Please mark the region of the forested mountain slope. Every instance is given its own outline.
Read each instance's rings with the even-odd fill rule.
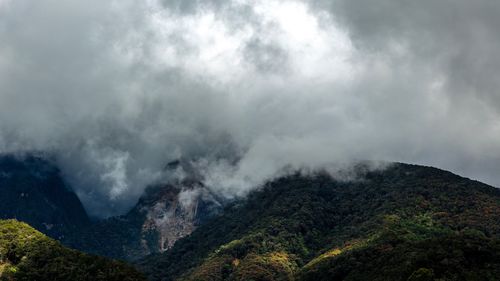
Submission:
[[[325,173],[310,175],[295,175],[275,180],[252,194],[244,202],[237,202],[226,208],[223,215],[200,227],[189,236],[178,241],[172,249],[161,255],[155,255],[141,261],[138,267],[148,274],[149,280],[497,280],[500,267],[500,190],[438,169],[404,164],[394,164],[382,171],[370,171],[361,167],[358,171],[358,180],[346,182],[337,181]]]
[[[92,281],[98,280],[107,281],[134,281],[145,280],[141,274],[131,267],[121,262],[110,260],[100,257],[84,254],[80,252],[63,247],[60,243],[47,237],[26,224],[13,220],[0,220],[0,280],[17,281],[69,281],[85,280]]]

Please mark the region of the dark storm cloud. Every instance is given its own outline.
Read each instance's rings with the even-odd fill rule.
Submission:
[[[164,179],[163,166],[176,158],[192,159],[210,187],[229,196],[240,195],[288,167],[337,167],[360,160],[404,161],[438,166],[500,186],[497,169],[500,165],[500,97],[496,75],[500,67],[499,4],[493,1],[336,1],[108,1],[0,0],[0,152],[42,150],[56,154],[66,176],[93,215],[103,216],[122,212],[134,202],[148,183]]]
[[[500,137],[500,81],[497,77],[500,70],[500,37],[498,30],[500,23],[500,2],[484,0],[476,1],[405,1],[385,0],[375,3],[366,0],[340,1],[313,1],[312,6],[321,10],[328,10],[348,32],[355,47],[367,57],[385,61],[387,66],[399,72],[403,71],[414,76],[401,85],[400,92],[411,92],[420,85],[432,84],[432,76],[441,89],[436,101],[429,95],[429,100],[436,104],[441,104],[441,108],[433,111],[419,103],[411,106],[420,111],[420,115],[410,115],[416,124],[421,120],[433,116],[433,124],[420,129],[426,133],[427,146],[424,152],[408,160],[438,165],[481,179],[498,186],[500,181],[495,175],[500,163],[497,143]],[[398,84],[397,73],[393,73],[395,79],[389,83]],[[425,95],[425,91],[421,90],[411,94],[416,95]],[[426,73],[431,75],[430,79],[424,77]],[[413,80],[416,85],[411,85]]]

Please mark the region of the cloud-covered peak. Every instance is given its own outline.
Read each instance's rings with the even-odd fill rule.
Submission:
[[[499,4],[489,1],[380,1],[376,3],[362,0],[316,1],[159,1],[108,1],[0,0],[0,152],[39,150],[54,153],[67,177],[90,211],[101,216],[120,213],[133,204],[146,185],[164,178],[164,164],[175,159],[191,159],[206,176],[206,183],[233,196],[289,167],[320,167],[328,164],[367,160],[401,161],[439,166],[499,186],[497,168],[500,164],[500,104],[496,74],[500,68],[500,37],[497,33]]]

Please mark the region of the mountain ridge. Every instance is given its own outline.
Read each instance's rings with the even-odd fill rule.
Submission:
[[[226,201],[209,191],[197,178],[189,176],[182,181],[148,187],[136,205],[125,215],[96,222],[88,222],[88,217],[61,227],[64,231],[52,234],[67,246],[86,252],[131,261],[152,280],[330,280],[335,276],[335,280],[462,280],[494,280],[500,270],[500,190],[477,181],[468,179],[438,168],[400,163],[389,164],[383,169],[371,169],[368,163],[360,163],[349,170],[349,177],[336,178],[326,171],[305,172],[299,171],[272,180],[250,192],[247,197],[238,200]],[[0,158],[0,188],[4,201],[28,188],[30,192],[45,188],[56,188],[55,193],[69,193],[74,198],[78,199],[64,183],[56,166],[39,158],[7,158]],[[394,266],[385,261],[408,264],[407,267]],[[3,210],[2,217],[12,216],[12,210]],[[178,168],[181,162],[166,165],[171,169]],[[38,223],[40,230],[48,232],[46,225]],[[43,196],[33,198],[46,202]],[[425,245],[434,245],[430,251]],[[64,207],[54,209],[60,213]]]
[[[500,190],[482,183],[470,180],[440,169],[399,163],[379,171],[366,171],[362,180],[351,182],[337,181],[325,173],[305,176],[298,174],[275,180],[265,185],[261,190],[251,193],[246,200],[227,207],[222,215],[201,226],[165,253],[148,257],[138,263],[139,268],[147,274],[150,280],[299,280],[306,277],[305,265],[324,254],[360,241],[371,241],[370,237],[377,235],[383,238],[370,243],[366,247],[385,247],[393,243],[392,249],[404,249],[419,255],[420,248],[411,239],[430,243],[442,228],[459,236],[444,237],[442,241],[457,241],[458,245],[466,245],[466,238],[460,233],[469,231],[498,242],[500,231]],[[407,225],[409,234],[399,234],[389,239],[384,238],[384,219],[394,216]],[[419,270],[418,262],[412,261],[410,257],[398,256],[401,263],[408,262],[412,272],[402,271],[386,280],[405,280]],[[347,273],[334,280],[367,280],[353,277],[353,272],[346,263],[340,270]],[[422,271],[431,270],[435,277],[448,276],[450,272],[430,267]],[[490,273],[499,268],[500,262],[495,257]],[[490,243],[475,237],[481,247]],[[472,269],[469,273],[485,277]],[[453,265],[460,265],[461,261],[458,257]],[[391,265],[382,263],[381,267],[386,268]],[[378,243],[386,240],[394,241],[390,243]],[[496,249],[495,241],[489,249]]]

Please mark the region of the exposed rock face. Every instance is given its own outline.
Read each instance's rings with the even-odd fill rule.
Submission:
[[[127,216],[132,217],[141,218],[141,246],[143,255],[154,253],[162,253],[174,246],[176,241],[192,233],[197,227],[205,222],[209,219],[221,213],[223,208],[222,200],[205,188],[200,181],[201,177],[194,168],[189,163],[179,160],[168,163],[165,167],[166,171],[177,175],[182,174],[182,180],[172,184],[152,186],[148,188],[137,204]]]
[[[31,154],[18,156],[14,155],[0,155],[0,219],[9,219],[13,218],[24,221],[49,236],[60,240],[91,223],[80,201],[74,192],[64,182],[57,167],[50,161],[38,155]]]
[[[190,234],[198,225],[202,223],[208,218],[218,214],[222,210],[222,206],[217,200],[213,194],[199,184],[196,184],[188,187],[177,187],[170,186],[153,188],[144,199],[140,201],[136,208],[138,208],[140,213],[145,213],[145,220],[142,226],[143,240],[143,244],[151,245],[150,252],[163,252],[172,247],[177,240]],[[151,237],[151,233],[155,234],[157,241],[147,241],[147,237]]]
[[[199,183],[185,183],[177,185],[159,185],[149,187],[134,208],[124,216],[116,217],[95,223],[71,241],[65,241],[68,245],[84,251],[115,258],[130,260],[136,260],[151,254],[161,253],[171,248],[176,241],[188,235],[200,225],[222,212],[223,206],[217,198]]]

